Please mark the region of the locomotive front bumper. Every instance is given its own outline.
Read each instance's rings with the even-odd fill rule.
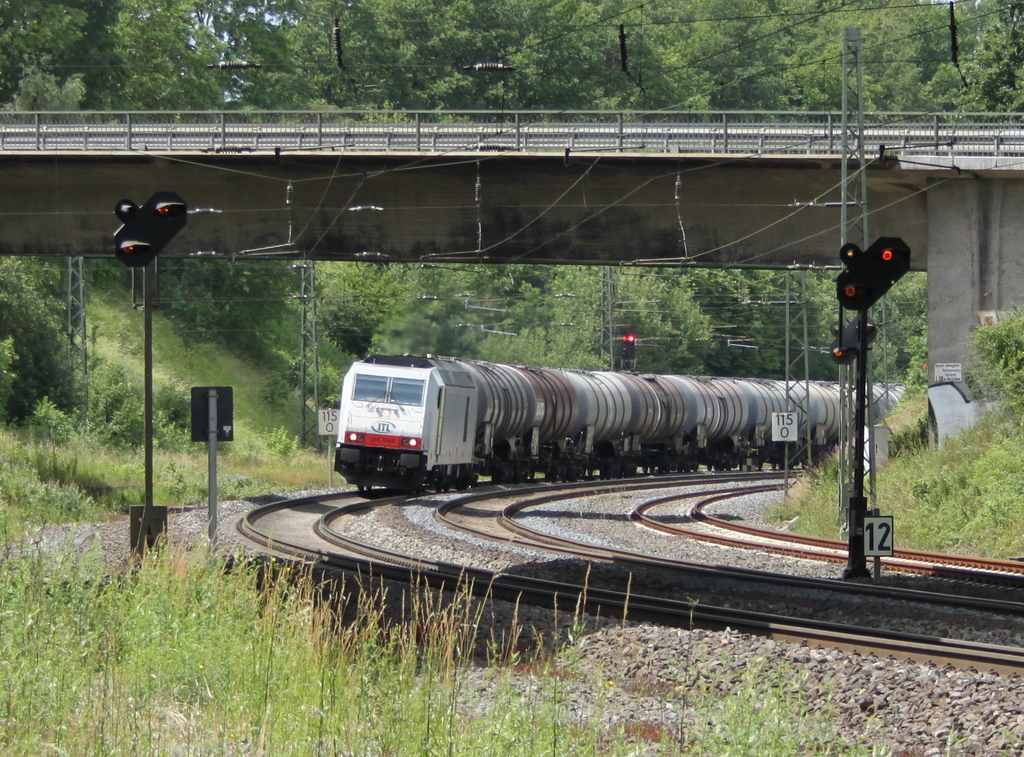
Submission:
[[[364,487],[371,486],[390,488],[414,488],[422,485],[426,479],[426,458],[424,454],[397,450],[368,448],[341,444],[336,451],[335,470],[339,473],[351,484]]]

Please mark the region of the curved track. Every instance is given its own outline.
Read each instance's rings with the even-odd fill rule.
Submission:
[[[709,515],[704,510],[710,506],[730,497],[731,493],[700,494],[687,493],[652,500],[634,509],[630,517],[643,525],[664,533],[709,541],[727,546],[768,551],[807,559],[846,562],[849,556],[845,542],[758,528]],[[892,557],[881,557],[882,565],[889,569],[961,580],[981,581],[1024,588],[1024,563],[916,550],[896,549]],[[655,518],[651,510],[694,500],[685,514]],[[671,519],[713,526],[716,531],[701,530],[671,523]]]
[[[701,627],[717,631],[726,628],[793,642],[871,654],[1010,673],[1024,673],[1024,650],[969,642],[751,612],[565,582],[503,574],[448,562],[429,560],[378,547],[347,536],[341,527],[344,519],[375,508],[386,508],[405,502],[408,498],[368,501],[345,495],[273,503],[252,511],[238,522],[241,535],[268,551],[319,564],[402,581],[419,580],[447,590],[468,585],[474,593],[488,597],[542,605],[570,612],[578,608],[607,617],[625,617],[681,627]],[[506,530],[516,513],[567,494],[574,497],[625,489],[665,488],[693,476],[655,481],[630,480],[499,491],[458,497],[438,508],[437,517],[452,527],[471,529],[480,536],[617,565],[632,570],[714,570],[707,567],[662,560],[603,547],[576,544],[525,529]],[[842,592],[878,592],[883,590],[817,579],[814,586]],[[734,569],[725,572],[765,581],[802,583],[806,580]],[[1024,614],[1024,606],[1003,602],[1001,613]]]

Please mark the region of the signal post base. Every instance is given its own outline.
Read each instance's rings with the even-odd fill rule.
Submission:
[[[130,525],[130,540],[131,554],[140,560],[144,557],[147,550],[156,547],[166,538],[168,518],[168,506],[151,506],[139,505],[130,507],[129,517]]]

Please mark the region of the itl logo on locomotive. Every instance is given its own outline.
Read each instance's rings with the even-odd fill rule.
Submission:
[[[379,421],[371,426],[371,430],[377,433],[384,434],[392,433],[396,428],[394,424],[387,421]]]

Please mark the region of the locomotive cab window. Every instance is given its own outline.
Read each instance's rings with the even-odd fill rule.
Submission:
[[[414,406],[422,405],[425,381],[417,379],[393,378],[360,374],[356,376],[352,397],[353,401],[368,402],[378,402]]]
[[[387,398],[388,378],[361,374],[356,376],[355,384],[353,392],[353,400],[367,402],[385,402]]]
[[[393,378],[390,390],[390,401],[396,404],[418,406],[422,404],[423,392],[425,383],[423,380],[411,379]]]

